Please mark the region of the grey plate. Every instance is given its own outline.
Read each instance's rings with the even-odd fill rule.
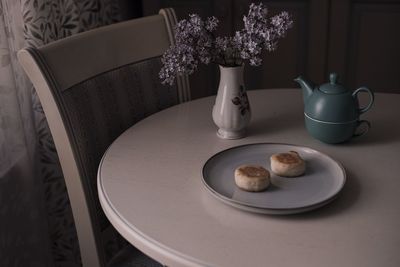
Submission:
[[[337,162],[330,157],[318,151],[305,147],[286,144],[262,143],[258,144],[251,144],[231,148],[218,153],[210,158],[205,164],[203,168],[203,182],[207,189],[216,197],[224,202],[237,208],[259,213],[274,214],[289,214],[298,213],[311,210],[322,206],[328,203],[334,199],[344,186],[346,178],[344,168]],[[236,185],[234,179],[234,170],[239,166],[243,164],[258,164],[270,170],[270,157],[272,154],[292,151],[297,151],[306,162],[306,171],[304,175],[294,178],[288,178],[276,176],[271,171],[271,180],[272,184],[264,191],[260,192],[249,192],[239,189]]]

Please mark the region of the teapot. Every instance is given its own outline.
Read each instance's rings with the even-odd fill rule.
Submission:
[[[305,123],[307,131],[315,138],[326,143],[342,143],[354,137],[360,136],[368,132],[371,126],[370,122],[365,120],[359,120],[360,115],[364,113],[370,109],[374,101],[374,95],[372,91],[366,87],[360,87],[353,92],[347,89],[338,83],[338,75],[332,72],[329,76],[329,82],[315,87],[313,83],[300,76],[294,80],[301,86],[303,94]],[[358,93],[365,92],[369,94],[369,104],[363,108],[359,108]],[[356,131],[362,123],[366,125],[360,133]]]

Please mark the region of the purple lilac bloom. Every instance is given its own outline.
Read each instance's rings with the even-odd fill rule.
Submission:
[[[192,74],[197,68],[199,62],[206,64],[208,64],[213,61],[213,48],[214,38],[211,32],[215,31],[219,21],[214,17],[209,17],[205,22],[196,14],[190,14],[188,20],[181,20],[175,27],[175,45],[171,46],[164,54],[161,60],[163,65],[159,75],[163,82],[172,85],[176,76],[186,74]]]
[[[189,15],[189,19],[180,20],[175,29],[175,45],[170,47],[162,57],[163,66],[159,74],[162,82],[172,85],[177,75],[190,74],[196,70],[199,63],[207,64],[212,63],[230,67],[243,65],[244,61],[248,60],[250,65],[255,66],[259,66],[262,62],[261,56],[262,50],[273,51],[277,48],[278,39],[283,38],[288,30],[292,27],[293,23],[289,14],[285,11],[271,18],[267,18],[268,10],[262,3],[258,4],[251,3],[247,16],[243,16],[244,28],[236,32],[233,37],[215,37],[214,34],[219,22],[216,17],[209,17],[204,21],[196,14]]]
[[[205,25],[206,30],[210,32],[214,31],[217,28],[219,21],[216,17],[212,16],[213,17],[208,17],[206,22]]]

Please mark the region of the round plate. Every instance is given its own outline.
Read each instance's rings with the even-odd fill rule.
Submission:
[[[205,164],[203,168],[203,182],[207,189],[216,197],[222,201],[237,208],[258,213],[275,214],[289,214],[298,213],[311,210],[322,206],[328,203],[334,199],[344,186],[346,178],[344,168],[337,162],[330,157],[318,151],[305,147],[286,144],[262,143],[258,144],[250,144],[231,148],[218,153],[210,158]],[[236,185],[234,179],[234,170],[239,166],[245,164],[258,164],[270,170],[270,156],[276,153],[285,153],[283,152],[296,151],[306,162],[306,171],[304,175],[292,178],[280,177],[271,172],[271,184],[265,191],[259,192],[249,192],[239,189]]]

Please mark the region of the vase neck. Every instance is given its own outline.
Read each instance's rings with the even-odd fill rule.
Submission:
[[[224,65],[219,65],[219,68],[221,72],[224,71],[243,71],[244,67],[244,64],[241,65],[232,67],[222,66]]]
[[[219,67],[220,71],[220,80],[235,80],[241,84],[243,84],[243,75],[244,67],[243,65],[239,66],[231,67],[225,67],[220,65]]]

